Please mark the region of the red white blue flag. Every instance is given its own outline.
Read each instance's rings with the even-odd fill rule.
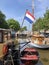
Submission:
[[[27,11],[25,16],[24,19],[25,19],[30,23],[34,23],[35,19],[35,17],[28,11]]]

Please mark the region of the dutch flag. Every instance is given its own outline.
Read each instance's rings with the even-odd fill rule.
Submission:
[[[35,21],[35,17],[28,11],[27,11],[25,16],[24,19],[26,19],[29,23],[33,23]]]

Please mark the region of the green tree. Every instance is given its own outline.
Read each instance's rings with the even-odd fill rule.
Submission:
[[[9,28],[9,27],[5,19],[6,17],[0,10],[0,28],[7,28],[5,29]]]
[[[47,9],[45,15],[44,13],[44,18],[47,19],[49,19],[49,9]]]
[[[46,31],[47,30],[49,29],[49,9],[47,9],[45,14],[44,15],[44,22],[45,26],[44,26]]]
[[[13,19],[8,19],[7,22],[11,30],[12,29],[16,31],[18,31],[20,29],[20,25],[19,22]]]
[[[19,30],[22,31],[26,31],[27,29],[27,27],[25,25],[24,27]]]
[[[43,23],[43,20],[44,19],[40,18],[39,19],[38,18],[33,26],[33,30],[39,30],[39,32],[41,28],[42,30],[44,25]]]
[[[49,9],[47,9],[45,15],[44,13],[44,17],[40,18],[38,18],[33,26],[33,30],[42,30],[40,29],[48,30],[49,28]]]

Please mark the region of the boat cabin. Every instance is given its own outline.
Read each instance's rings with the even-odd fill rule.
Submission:
[[[32,42],[36,44],[44,44],[44,41],[45,37],[41,35],[33,35],[32,38]]]
[[[0,28],[0,58],[3,57],[3,45],[8,43],[11,42],[11,33],[10,29],[4,29]]]
[[[0,43],[2,43],[10,39],[11,37],[11,31],[8,29],[1,29],[0,27]]]
[[[27,33],[22,32],[18,31],[16,34],[16,37],[19,38],[26,38],[27,37]]]

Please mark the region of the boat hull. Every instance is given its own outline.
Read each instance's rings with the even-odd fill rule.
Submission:
[[[21,60],[22,63],[25,64],[27,63],[27,65],[32,63],[33,64],[37,64],[38,62],[38,60]]]
[[[30,42],[29,45],[29,46],[39,48],[46,49],[44,48],[49,48],[49,45],[43,44],[45,45],[41,45]]]
[[[32,63],[33,64],[37,64],[39,60],[39,55],[38,51],[32,48],[25,48],[24,51],[21,52],[21,58],[20,56],[21,61],[23,64],[27,64],[28,65]]]

